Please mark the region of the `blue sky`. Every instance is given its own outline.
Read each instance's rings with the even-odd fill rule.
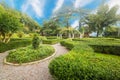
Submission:
[[[51,16],[63,6],[66,5],[72,5],[70,4],[74,5],[70,7],[77,8],[81,7],[93,10],[93,12],[95,12],[97,7],[99,6],[102,0],[5,0],[6,3],[13,8],[23,12],[29,15],[30,16],[39,23],[40,23],[41,25],[44,20],[48,20]],[[106,3],[107,4],[111,6],[109,7],[111,7],[117,4],[120,5],[120,0],[107,0]],[[78,25],[78,20],[75,20],[71,25],[72,27],[73,25],[73,27]],[[0,0],[1,1],[3,0]]]

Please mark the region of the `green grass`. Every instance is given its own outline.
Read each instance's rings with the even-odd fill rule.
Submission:
[[[1,43],[0,41],[0,53],[3,52],[14,49],[21,47],[23,47],[27,46],[31,44],[31,39],[29,38],[20,38],[22,39],[18,38],[15,38],[11,39],[11,41],[7,43]]]
[[[102,38],[88,38],[84,39],[79,39],[72,41],[64,41],[60,43],[70,49],[72,50],[69,53],[59,57],[51,61],[50,65],[49,66],[50,72],[53,76],[54,77],[58,80],[120,80],[120,56],[113,55],[109,54],[103,54],[96,52],[95,53],[93,48],[88,45],[92,44],[96,45],[100,44],[108,45],[120,45],[120,40],[118,39],[108,38],[110,39]],[[74,46],[71,46],[72,45]]]
[[[18,64],[25,63],[35,61],[40,60],[53,54],[55,50],[54,49],[52,46],[48,45],[40,45],[38,49],[34,49],[30,46],[29,46],[25,48],[21,48],[17,49],[14,51],[10,51],[9,55],[7,57],[7,62],[16,63],[20,63]]]

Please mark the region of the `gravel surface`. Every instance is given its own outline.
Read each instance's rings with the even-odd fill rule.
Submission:
[[[38,63],[30,65],[22,66],[12,66],[4,64],[3,65],[3,60],[8,54],[7,52],[3,53],[0,53],[0,80],[53,80],[53,79],[49,72],[48,66],[50,61],[54,58],[64,54],[68,52],[68,50],[60,45],[61,44],[56,44],[52,46],[54,47],[56,51],[56,55],[50,59],[43,62]]]

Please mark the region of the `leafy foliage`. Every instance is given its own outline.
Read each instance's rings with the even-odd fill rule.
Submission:
[[[11,37],[12,33],[13,33],[20,29],[20,27],[24,26],[22,24],[21,22],[20,24],[20,17],[19,12],[16,11],[8,8],[5,8],[0,5],[0,6],[3,10],[3,13],[1,10],[0,15],[0,36],[2,36],[2,41],[4,42],[8,42],[10,37]]]
[[[111,55],[101,54],[94,52],[93,48],[88,45],[93,44],[111,44],[111,42],[115,45],[119,45],[120,40],[114,39],[108,39],[100,38],[96,39],[89,38],[85,39],[75,39],[78,41],[67,41],[61,42],[63,46],[64,44],[68,49],[72,43],[74,47],[71,47],[72,50],[67,54],[59,57],[51,61],[50,65],[49,66],[50,72],[53,76],[54,77],[58,80],[119,80],[120,78],[120,64],[119,66],[120,61],[120,57],[118,56]],[[75,44],[77,45],[74,45]]]
[[[86,17],[86,22],[89,26],[90,31],[92,31],[97,32],[97,36],[99,36],[103,31],[103,29],[109,26],[114,24],[118,21],[120,20],[120,15],[118,15],[116,14],[118,10],[118,6],[114,6],[111,8],[109,8],[109,6],[104,4],[102,5],[98,8],[98,9],[96,14],[91,14]]]
[[[30,45],[32,43],[31,39],[26,39],[20,38],[22,39],[11,39],[11,41],[6,44],[7,43],[1,43],[0,41],[0,52],[9,51],[7,50],[15,49],[20,47],[24,47]]]
[[[31,46],[29,46],[25,48],[21,48],[14,50],[16,51],[11,51],[7,57],[7,61],[13,63],[20,63],[18,64],[30,62],[43,59],[44,58],[53,54],[54,52],[54,48],[52,46],[46,45],[40,45],[38,49],[33,49],[33,47]]]
[[[44,22],[43,27],[41,31],[41,34],[45,36],[56,36],[58,32],[57,31],[57,30],[60,26],[57,24],[58,23],[52,20]]]
[[[34,49],[35,49],[39,48],[40,40],[38,36],[36,35],[38,34],[35,34],[32,41],[32,45]]]

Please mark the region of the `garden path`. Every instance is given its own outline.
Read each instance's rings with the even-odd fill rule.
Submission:
[[[14,66],[3,64],[3,60],[8,54],[7,52],[3,53],[0,53],[0,80],[53,80],[52,77],[49,72],[48,66],[51,60],[54,59],[54,58],[64,54],[68,52],[68,50],[64,47],[59,44],[54,44],[56,45],[51,45],[55,48],[56,52],[56,55],[50,59],[42,62],[30,65],[22,66]]]

